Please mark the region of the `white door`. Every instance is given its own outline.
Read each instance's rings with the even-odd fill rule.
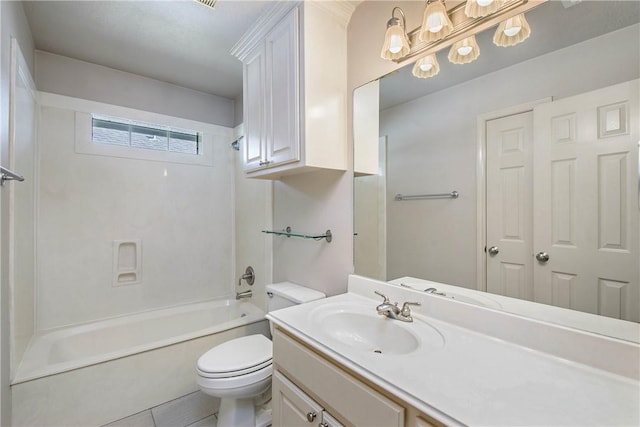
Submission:
[[[534,169],[534,250],[540,260],[534,262],[535,301],[597,314],[640,322],[638,288],[640,256],[639,250],[638,157],[639,126],[638,119],[638,81],[633,81],[534,107],[535,146]]]
[[[486,123],[487,170],[486,183],[486,198],[487,287],[487,292],[528,300],[533,299],[532,268],[532,159],[531,149],[533,122],[533,112],[527,112],[492,120]]]

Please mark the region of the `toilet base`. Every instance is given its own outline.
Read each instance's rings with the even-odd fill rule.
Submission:
[[[272,410],[270,409],[266,409],[262,408],[264,409],[259,409],[256,413],[256,422],[255,426],[258,427],[270,427],[272,424]]]
[[[271,409],[260,408],[256,412],[255,399],[227,399],[223,398],[219,409],[217,427],[267,427],[271,425],[272,420]]]

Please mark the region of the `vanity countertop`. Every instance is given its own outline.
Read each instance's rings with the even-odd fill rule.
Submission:
[[[587,426],[640,425],[640,385],[637,368],[640,352],[638,345],[543,323],[440,298],[376,281],[367,281],[356,277],[356,285],[350,285],[348,293],[270,313],[267,317],[278,326],[320,352],[377,385],[389,391],[426,414],[446,424],[481,425],[559,425]],[[442,341],[430,339],[420,343],[415,351],[401,353],[364,351],[356,345],[348,345],[346,341],[337,341],[319,328],[316,314],[323,306],[352,307],[357,311],[369,306],[375,314],[375,307],[382,301],[373,293],[374,289],[389,295],[393,301],[421,301],[423,306],[411,308],[416,322],[409,323],[383,318],[384,321],[401,323],[400,327],[415,331],[427,324],[441,335]],[[523,345],[523,340],[509,340],[515,324],[533,345]],[[470,320],[452,321],[451,316],[465,317],[468,311]],[[585,353],[576,360],[567,355]],[[486,333],[492,326],[496,333]],[[578,345],[585,348],[562,348]],[[481,328],[469,327],[475,323]]]

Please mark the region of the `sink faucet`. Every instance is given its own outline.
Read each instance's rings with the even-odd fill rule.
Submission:
[[[411,315],[410,307],[411,305],[418,306],[422,305],[418,302],[405,302],[401,309],[397,303],[392,304],[387,296],[377,291],[373,291],[384,299],[382,303],[376,307],[377,313],[384,316],[389,317],[389,318],[406,322],[413,322],[413,319]]]

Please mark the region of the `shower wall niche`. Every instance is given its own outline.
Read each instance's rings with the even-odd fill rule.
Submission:
[[[129,285],[141,283],[142,279],[142,242],[139,238],[132,240],[114,240],[113,245],[113,279],[112,286],[116,286]]]

